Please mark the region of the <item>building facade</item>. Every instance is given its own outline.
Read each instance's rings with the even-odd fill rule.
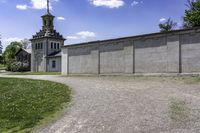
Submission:
[[[83,43],[74,45],[67,45],[62,48],[62,74],[66,75],[95,74],[106,74],[110,75],[115,74],[126,74],[149,73],[200,73],[200,27],[188,29],[179,30],[163,33],[156,33],[122,38],[100,41],[96,41],[87,43]]]
[[[42,29],[34,35],[33,36],[31,40],[30,38],[32,50],[31,59],[31,71],[34,72],[60,72],[61,70],[60,63],[61,58],[60,54],[62,46],[64,46],[64,42],[65,40],[61,34],[57,32],[54,28],[54,17],[49,11],[49,9],[48,9],[46,14],[42,16],[42,20],[43,24]]]
[[[23,64],[21,65],[26,64],[28,68],[27,71],[30,71],[31,65],[31,49],[26,49],[20,48],[20,50],[15,54],[16,58],[17,63],[18,62],[21,62]]]
[[[110,75],[115,74],[126,74],[149,73],[200,73],[200,27],[196,27],[188,29],[177,30],[168,32],[161,33],[157,33],[114,39],[84,43],[64,46],[65,39],[54,29],[54,17],[49,11],[49,6],[47,6],[47,13],[42,16],[43,25],[41,30],[35,34],[31,40],[32,47],[31,62],[31,72],[61,72],[65,75],[84,74],[106,74]]]

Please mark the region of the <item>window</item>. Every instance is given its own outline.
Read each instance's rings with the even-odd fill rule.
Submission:
[[[41,49],[43,49],[43,43],[41,43]]]
[[[52,61],[52,68],[56,68],[56,61],[54,61],[56,60]]]
[[[57,43],[57,49],[59,49],[59,43]]]
[[[44,26],[46,26],[46,20],[44,20]]]
[[[51,49],[53,49],[53,42],[51,42]]]
[[[56,43],[54,43],[54,49],[56,49]]]
[[[40,43],[36,43],[35,45],[35,49],[43,49],[43,43],[42,42]]]

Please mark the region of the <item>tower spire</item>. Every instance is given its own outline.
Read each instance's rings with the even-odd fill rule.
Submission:
[[[47,0],[47,13],[49,14],[50,13],[49,10],[49,0]]]

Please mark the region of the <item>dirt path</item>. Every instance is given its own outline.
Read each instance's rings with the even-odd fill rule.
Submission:
[[[65,112],[63,117],[47,126],[34,132],[45,133],[156,133],[160,132],[165,133],[196,133],[200,132],[200,86],[196,84],[187,84],[172,78],[151,78],[153,77],[145,78],[121,77],[72,77],[50,76],[17,76],[20,77],[39,79],[45,79],[62,83],[64,83],[72,87],[74,91],[72,104]]]

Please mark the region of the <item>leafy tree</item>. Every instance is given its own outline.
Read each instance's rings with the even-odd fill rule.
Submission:
[[[1,40],[1,34],[0,36],[0,56],[1,56],[3,48]]]
[[[22,47],[22,44],[19,42],[11,42],[10,45],[7,46],[3,54],[3,59],[5,64],[8,64],[13,62],[14,59],[15,61],[15,55],[18,50]]]
[[[1,34],[0,36],[0,64],[4,63],[3,62],[2,52],[3,48],[1,40]]]
[[[160,27],[161,32],[167,32],[175,29],[177,25],[178,24],[174,22],[169,18],[166,22],[162,23],[159,24],[159,29]]]
[[[185,9],[185,14],[183,18],[184,22],[184,27],[193,27],[200,26],[200,0],[188,0],[188,3],[185,5],[189,8],[186,10]]]

